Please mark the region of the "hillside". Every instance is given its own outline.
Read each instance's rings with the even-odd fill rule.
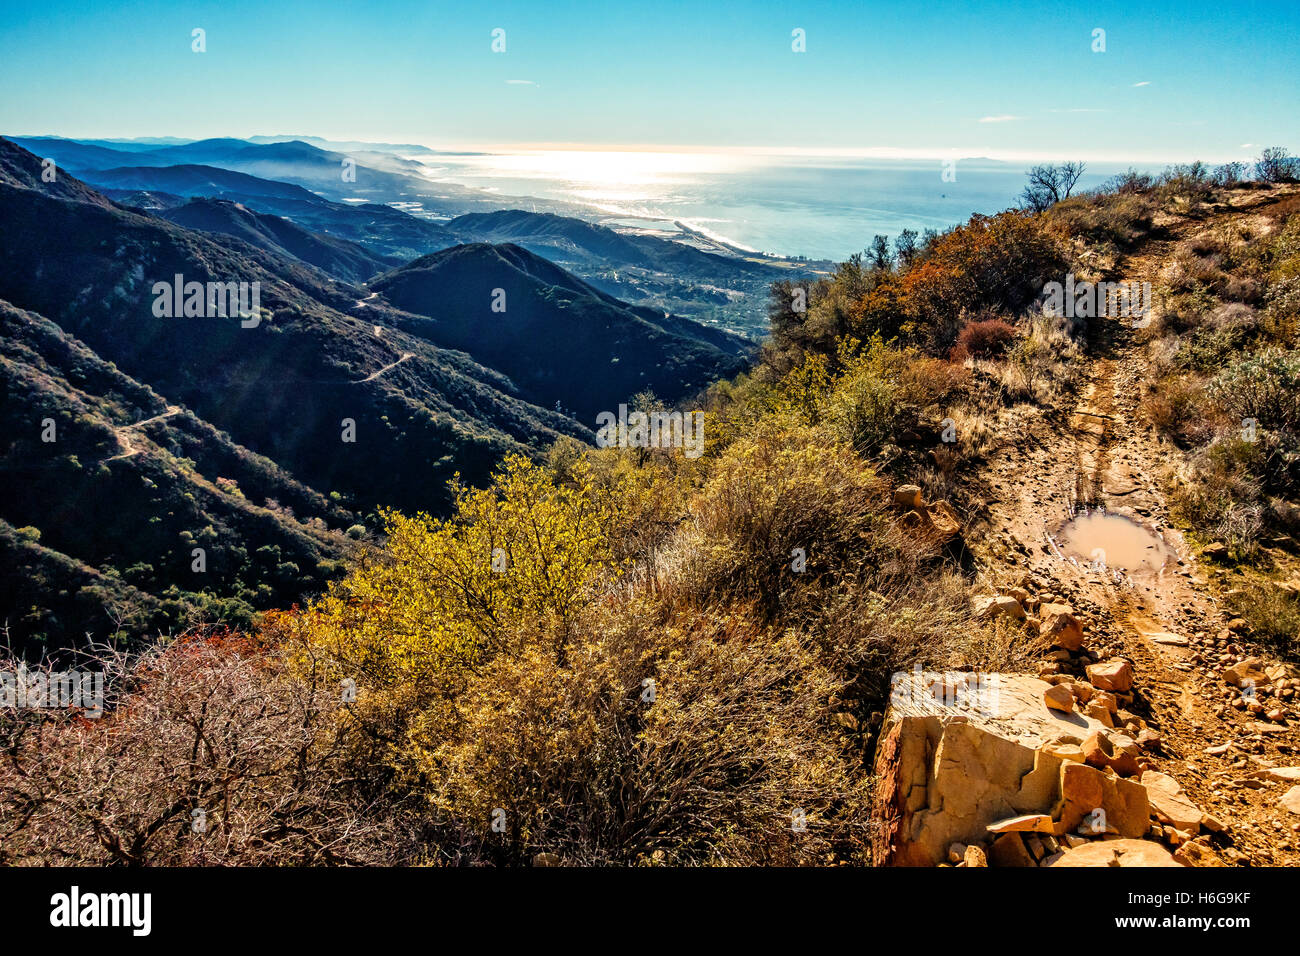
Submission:
[[[739,330],[757,337],[764,325],[768,285],[779,279],[811,278],[811,268],[791,268],[789,263],[706,252],[676,240],[632,233],[627,234],[576,218],[514,209],[462,215],[447,223],[448,229],[474,241],[515,244],[571,270],[602,291],[638,305],[689,316],[712,325]]]
[[[344,493],[366,509],[382,503],[438,508],[441,480],[457,470],[479,481],[504,452],[544,443],[562,433],[582,437],[590,433],[567,418],[520,401],[511,383],[498,373],[395,330],[376,335],[374,321],[352,315],[365,294],[295,260],[121,208],[55,200],[41,192],[0,186],[5,263],[0,275],[0,297],[48,317],[127,373],[227,432],[239,443],[275,460],[314,488]],[[153,282],[178,275],[197,280],[260,282],[261,317],[252,328],[237,320],[174,320],[153,315]],[[343,419],[356,422],[356,447],[339,447]],[[412,358],[386,375],[369,377],[410,352]],[[389,466],[375,475],[369,462],[384,459]]]
[[[243,200],[250,197],[307,202],[319,201],[315,194],[301,187],[206,165],[180,164],[160,167],[118,167],[92,171],[85,175],[86,181],[99,189],[144,190],[173,193],[179,195]]]
[[[204,618],[248,625],[253,611],[281,606],[321,589],[338,571],[347,549],[343,531],[356,521],[350,512],[298,482],[272,462],[234,444],[228,436],[119,371],[47,319],[0,302],[0,415],[9,436],[0,456],[0,537],[9,556],[0,575],[0,602],[9,639],[20,647],[54,649],[119,630],[125,635],[177,632]]]
[[[109,607],[130,604],[129,633],[178,630],[196,617],[246,624],[253,610],[285,605],[322,589],[345,546],[341,533],[381,505],[443,511],[453,473],[479,484],[507,452],[536,452],[563,435],[589,442],[592,431],[552,409],[529,403],[509,375],[394,326],[397,311],[364,304],[366,290],[336,281],[298,256],[313,256],[321,266],[370,272],[365,251],[223,201],[191,203],[187,221],[239,232],[250,241],[191,229],[113,203],[62,171],[52,183],[41,180],[39,159],[0,139],[0,299],[6,303],[4,420],[12,437],[4,459],[6,546],[16,558],[4,585],[4,613],[20,646],[48,639],[53,646],[113,627]],[[184,280],[259,283],[260,312],[252,319],[159,317],[153,284]],[[207,576],[192,577],[184,543],[205,540]],[[55,418],[58,444],[42,443],[33,423]],[[70,491],[52,499],[43,492],[52,484]],[[610,392],[609,405],[627,396]]]
[[[401,263],[398,259],[377,256],[358,244],[323,234],[310,232],[282,217],[257,213],[239,203],[214,199],[195,199],[184,205],[159,211],[162,218],[187,228],[231,236],[263,249],[282,253],[312,265],[332,276],[347,282],[360,283]]]
[[[597,413],[615,408],[609,397],[621,395],[620,402],[645,389],[671,404],[743,368],[751,347],[743,339],[676,317],[626,305],[543,259],[515,245],[469,244],[430,254],[371,281],[370,286],[392,304],[425,320],[400,320],[400,327],[446,348],[465,350],[478,361],[506,372],[537,405],[571,408],[581,422],[594,428]],[[504,304],[494,311],[494,301]]]

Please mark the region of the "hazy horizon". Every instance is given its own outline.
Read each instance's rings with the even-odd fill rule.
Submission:
[[[542,149],[777,152],[917,159],[983,157],[1020,163],[1066,159],[1122,163],[1249,160],[1264,146],[1295,141],[1300,62],[1291,38],[1300,33],[1300,6],[1274,2],[1195,6],[1172,1],[1096,5],[1083,12],[1062,3],[978,3],[952,8],[873,4],[845,10],[840,3],[723,3],[703,11],[679,3],[614,5],[595,17],[581,4],[497,4],[485,12],[446,11],[404,0],[373,3],[360,12],[290,2],[270,10],[244,1],[176,8],[148,0],[116,4],[54,2],[8,4],[0,13],[0,80],[9,94],[0,105],[0,131],[74,138],[165,136],[200,139],[229,134],[232,122],[271,137],[302,129],[328,139],[419,144],[432,149]],[[202,50],[195,52],[194,30],[203,30]]]

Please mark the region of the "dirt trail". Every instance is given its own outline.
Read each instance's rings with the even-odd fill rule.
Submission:
[[[407,352],[402,354],[397,360],[379,369],[365,377],[354,381],[353,384],[358,384],[375,380],[389,371],[408,360],[414,357],[414,353]]]
[[[139,453],[143,450],[133,443],[130,435],[131,431],[178,414],[181,410],[180,406],[169,405],[163,413],[132,424],[118,427],[114,429],[115,435],[119,443],[125,450],[121,453],[105,460],[109,461],[123,459]]]
[[[1260,760],[1279,766],[1300,765],[1300,722],[1290,701],[1290,727],[1226,706],[1236,694],[1222,678],[1216,658],[1222,651],[1251,652],[1227,628],[1229,621],[1183,536],[1168,524],[1170,510],[1157,480],[1172,456],[1136,413],[1149,366],[1128,318],[1089,319],[1086,357],[1073,408],[1004,411],[998,426],[1003,447],[992,454],[981,478],[987,487],[988,525],[969,536],[993,583],[1014,583],[1028,575],[1043,593],[1070,602],[1085,621],[1086,646],[1107,656],[1127,657],[1134,663],[1136,699],[1130,709],[1163,737],[1153,754],[1155,768],[1176,778],[1199,807],[1225,825],[1230,845],[1223,851],[1226,861],[1267,865],[1300,865],[1300,823],[1277,802],[1288,786],[1255,779]],[[1159,575],[1132,575],[1117,583],[1113,569],[1093,570],[1062,560],[1047,537],[1079,507],[1125,513],[1161,535],[1177,554]],[[1149,281],[1153,286],[1179,241],[1242,214],[1239,209],[1198,220],[1171,224],[1165,236],[1145,243],[1136,254],[1121,259],[1107,280]]]

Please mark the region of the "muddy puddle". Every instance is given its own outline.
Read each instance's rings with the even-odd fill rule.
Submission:
[[[1108,569],[1122,569],[1130,573],[1153,573],[1161,571],[1167,563],[1176,557],[1174,550],[1159,535],[1140,523],[1123,515],[1099,511],[1077,516],[1066,523],[1055,535],[1056,544],[1066,559],[1073,557],[1085,565]]]

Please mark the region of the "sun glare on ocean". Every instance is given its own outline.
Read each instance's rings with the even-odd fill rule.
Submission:
[[[715,153],[652,151],[537,149],[496,154],[481,161],[479,167],[482,175],[544,180],[563,184],[564,191],[576,199],[596,203],[644,202],[658,197],[675,184],[702,174],[725,172],[736,168],[744,161],[741,157]]]

